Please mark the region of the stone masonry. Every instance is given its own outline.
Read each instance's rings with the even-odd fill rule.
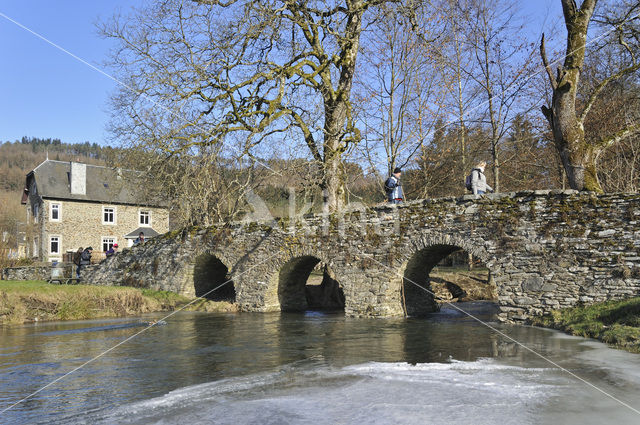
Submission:
[[[50,261],[54,260],[61,261],[63,252],[75,251],[80,247],[84,248],[90,246],[94,247],[94,256],[98,257],[103,251],[103,238],[110,238],[122,248],[126,247],[127,242],[124,237],[128,233],[139,226],[139,211],[148,211],[150,219],[150,223],[148,227],[152,227],[161,234],[168,231],[169,215],[168,210],[164,208],[82,202],[67,200],[53,200],[45,199],[42,204],[40,221],[42,226],[39,240],[43,242],[40,249],[44,257]],[[53,236],[58,237],[60,242],[60,254],[56,255],[49,252],[48,238]],[[106,207],[113,209],[115,217],[114,223],[103,223],[103,209]],[[51,204],[57,204],[60,212],[60,219],[55,221],[50,219]]]
[[[209,291],[220,285],[234,285],[236,302],[245,311],[276,311],[300,307],[300,287],[317,262],[325,264],[344,293],[345,315],[380,317],[424,314],[436,308],[428,287],[428,276],[432,267],[452,252],[463,249],[483,261],[490,271],[498,296],[500,320],[518,322],[554,309],[640,295],[640,194],[611,194],[599,196],[573,191],[526,191],[524,192],[413,201],[399,206],[386,206],[332,215],[316,215],[258,223],[239,223],[202,229],[192,228],[169,233],[119,254],[88,270],[83,279],[97,285],[126,285],[172,291],[191,296],[195,295],[194,276],[210,275]],[[207,272],[195,264],[218,264]],[[199,283],[199,296],[207,293]]]

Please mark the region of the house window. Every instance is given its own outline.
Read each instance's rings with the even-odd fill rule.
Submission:
[[[115,208],[113,207],[103,207],[103,224],[115,224]]]
[[[61,250],[60,237],[58,236],[51,236],[50,238],[49,253],[50,255],[55,254],[60,254]]]
[[[150,224],[151,211],[146,211],[143,210],[139,211],[139,224],[142,226],[149,226]]]
[[[38,221],[39,206],[36,203],[33,208],[35,210],[33,211],[34,217],[34,223],[37,223]]]
[[[50,221],[60,221],[61,204],[54,203],[52,205],[51,203],[50,214]]]
[[[102,248],[103,252],[105,252],[112,248],[112,247],[115,242],[115,238],[109,237],[103,237],[102,240]]]

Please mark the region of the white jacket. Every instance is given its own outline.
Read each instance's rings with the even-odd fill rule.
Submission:
[[[473,194],[478,194],[478,191],[484,191],[485,193],[489,191],[493,191],[492,187],[486,183],[486,177],[482,169],[478,168],[474,168],[471,173],[471,185]]]

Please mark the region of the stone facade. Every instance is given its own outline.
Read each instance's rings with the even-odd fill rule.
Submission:
[[[118,243],[121,249],[128,246],[131,241],[125,240],[125,236],[133,230],[139,227],[152,227],[160,233],[165,233],[169,230],[168,226],[169,220],[167,208],[145,207],[126,205],[91,203],[85,202],[44,199],[41,213],[42,227],[42,239],[43,243],[41,247],[44,258],[49,261],[62,261],[62,254],[68,251],[74,251],[81,247],[93,246],[95,259],[102,259],[104,250],[103,245],[106,239],[114,243]],[[114,215],[114,223],[103,223],[104,208],[112,208]],[[58,255],[50,252],[50,237],[59,237],[59,251]],[[148,226],[140,226],[139,221],[140,212],[145,212],[149,214],[150,221]],[[52,204],[58,205],[60,220],[51,220],[51,208]]]
[[[210,275],[211,285],[204,291],[201,278],[198,291],[201,296],[221,285],[233,285],[237,304],[245,311],[274,311],[303,308],[299,289],[317,262],[325,264],[343,292],[345,313],[350,316],[382,317],[423,314],[436,308],[428,283],[429,272],[439,261],[456,250],[463,249],[482,260],[489,269],[498,295],[501,321],[526,321],[529,316],[579,304],[640,295],[640,194],[613,194],[600,196],[572,191],[527,191],[514,193],[414,201],[398,206],[385,206],[337,215],[314,215],[294,220],[282,219],[267,223],[249,223],[172,232],[112,257],[86,273],[84,280],[97,285],[128,285],[171,291],[194,296],[194,276]],[[219,264],[210,270],[199,270],[197,264]],[[201,261],[210,257],[217,261]]]
[[[64,254],[74,252],[80,247],[85,248],[89,246],[94,248],[93,260],[103,260],[105,248],[110,244],[117,243],[121,249],[133,244],[133,238],[126,239],[125,236],[139,229],[148,229],[151,234],[168,232],[169,228],[169,215],[168,208],[147,202],[136,204],[135,181],[126,180],[127,174],[106,167],[90,166],[83,164],[47,160],[27,175],[27,185],[23,199],[27,214],[26,240],[28,256],[45,262],[65,260]],[[68,176],[64,173],[69,169]]]

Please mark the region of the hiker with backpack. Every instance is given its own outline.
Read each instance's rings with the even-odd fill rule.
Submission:
[[[80,263],[82,254],[84,249],[83,247],[79,247],[77,251],[73,254],[73,256],[72,260],[76,267],[76,278],[79,279],[80,277]]]
[[[401,184],[399,180],[401,175],[401,169],[396,167],[393,171],[393,174],[385,181],[384,186],[388,202],[395,204],[403,203],[403,193]]]
[[[486,177],[484,173],[484,170],[486,166],[486,161],[482,161],[473,168],[471,172],[467,177],[465,183],[467,190],[471,191],[475,195],[480,195],[484,194],[488,191],[493,192],[493,189],[486,182]]]
[[[91,264],[91,258],[93,249],[90,245],[82,251],[77,269],[77,278],[80,279],[81,269],[86,266]]]

